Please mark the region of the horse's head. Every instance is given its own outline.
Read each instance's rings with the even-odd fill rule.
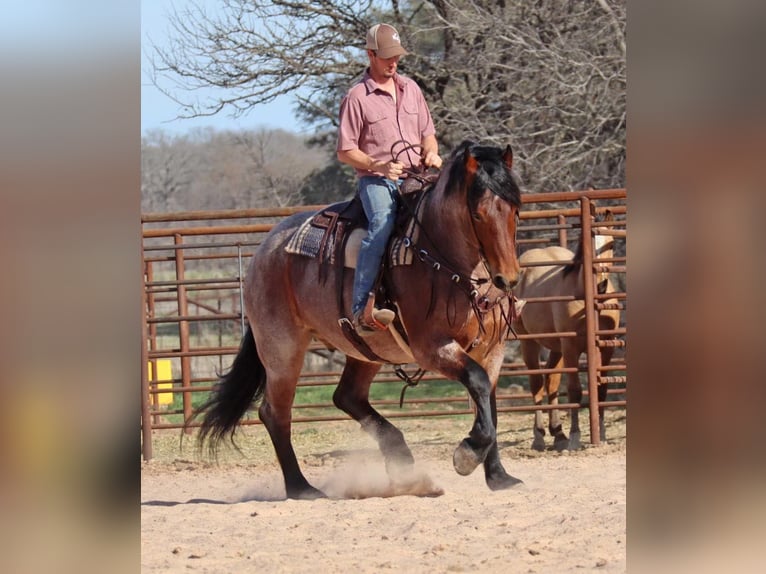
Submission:
[[[511,171],[513,156],[510,145],[503,149],[496,147],[478,145],[465,140],[454,152],[450,168],[450,182],[447,194],[460,193],[464,194],[472,227],[481,253],[488,267],[492,282],[498,288],[508,292],[518,283],[520,267],[517,257],[516,236],[521,198],[521,192]]]
[[[594,257],[598,259],[610,259],[613,257],[614,245],[614,237],[608,233],[613,229],[609,226],[599,226],[599,223],[605,223],[610,225],[615,219],[611,210],[607,209],[602,217],[596,219],[594,231]],[[609,274],[609,263],[605,263],[598,266],[598,271],[596,277],[596,282],[597,292],[603,294],[614,290],[610,283]]]

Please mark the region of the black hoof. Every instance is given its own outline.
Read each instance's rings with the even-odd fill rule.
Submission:
[[[487,486],[493,491],[509,489],[517,486],[524,485],[523,481],[505,473],[504,475],[500,476],[487,477]]]
[[[579,450],[581,447],[580,432],[570,432],[570,436],[568,448],[569,451]]]
[[[310,487],[299,489],[292,489],[287,492],[287,499],[304,500],[314,500],[322,498],[327,498],[327,495],[321,491],[313,487],[309,486]]]
[[[560,435],[555,437],[554,442],[554,449],[558,452],[562,452],[570,448],[570,440],[564,435]]]

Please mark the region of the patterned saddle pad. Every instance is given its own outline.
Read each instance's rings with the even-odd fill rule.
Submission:
[[[288,253],[317,258],[322,262],[335,263],[337,259],[339,246],[344,243],[344,238],[353,228],[366,226],[366,219],[360,200],[356,197],[351,200],[330,205],[306,220],[295,232],[288,242],[285,248]]]

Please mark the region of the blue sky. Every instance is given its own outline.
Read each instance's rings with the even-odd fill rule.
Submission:
[[[250,111],[249,115],[236,119],[232,118],[227,111],[220,112],[215,116],[190,119],[175,119],[178,113],[178,105],[152,85],[149,72],[149,65],[147,56],[152,44],[161,46],[167,36],[168,24],[167,15],[172,12],[174,7],[179,11],[192,3],[187,0],[141,0],[141,35],[142,49],[141,60],[142,64],[141,83],[141,131],[158,128],[177,135],[184,134],[195,128],[210,127],[221,130],[231,130],[263,128],[280,128],[299,133],[307,129],[298,124],[292,109],[293,103],[291,97],[283,97],[270,104],[258,106]],[[217,6],[215,0],[197,0],[197,4],[203,4],[211,8]]]

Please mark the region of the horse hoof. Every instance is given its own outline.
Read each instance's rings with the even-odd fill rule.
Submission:
[[[543,452],[545,449],[545,443],[544,439],[541,438],[536,436],[533,441],[531,445],[531,449],[532,449],[539,452]]]
[[[580,436],[580,432],[571,432],[569,440],[568,449],[570,451],[579,450],[581,447]]]
[[[465,438],[456,449],[453,456],[453,464],[457,473],[463,476],[467,476],[473,472],[477,466],[483,462],[483,460],[470,445]]]
[[[502,476],[498,477],[487,478],[487,484],[491,491],[495,491],[508,489],[524,485],[523,481],[512,476],[506,473]]]
[[[558,452],[562,452],[566,450],[571,450],[571,440],[566,438],[565,436],[559,436],[554,439],[554,450]]]
[[[300,500],[314,500],[323,498],[327,498],[327,495],[321,491],[313,487],[310,487],[299,490],[292,491],[287,493],[287,498],[291,499]]]

